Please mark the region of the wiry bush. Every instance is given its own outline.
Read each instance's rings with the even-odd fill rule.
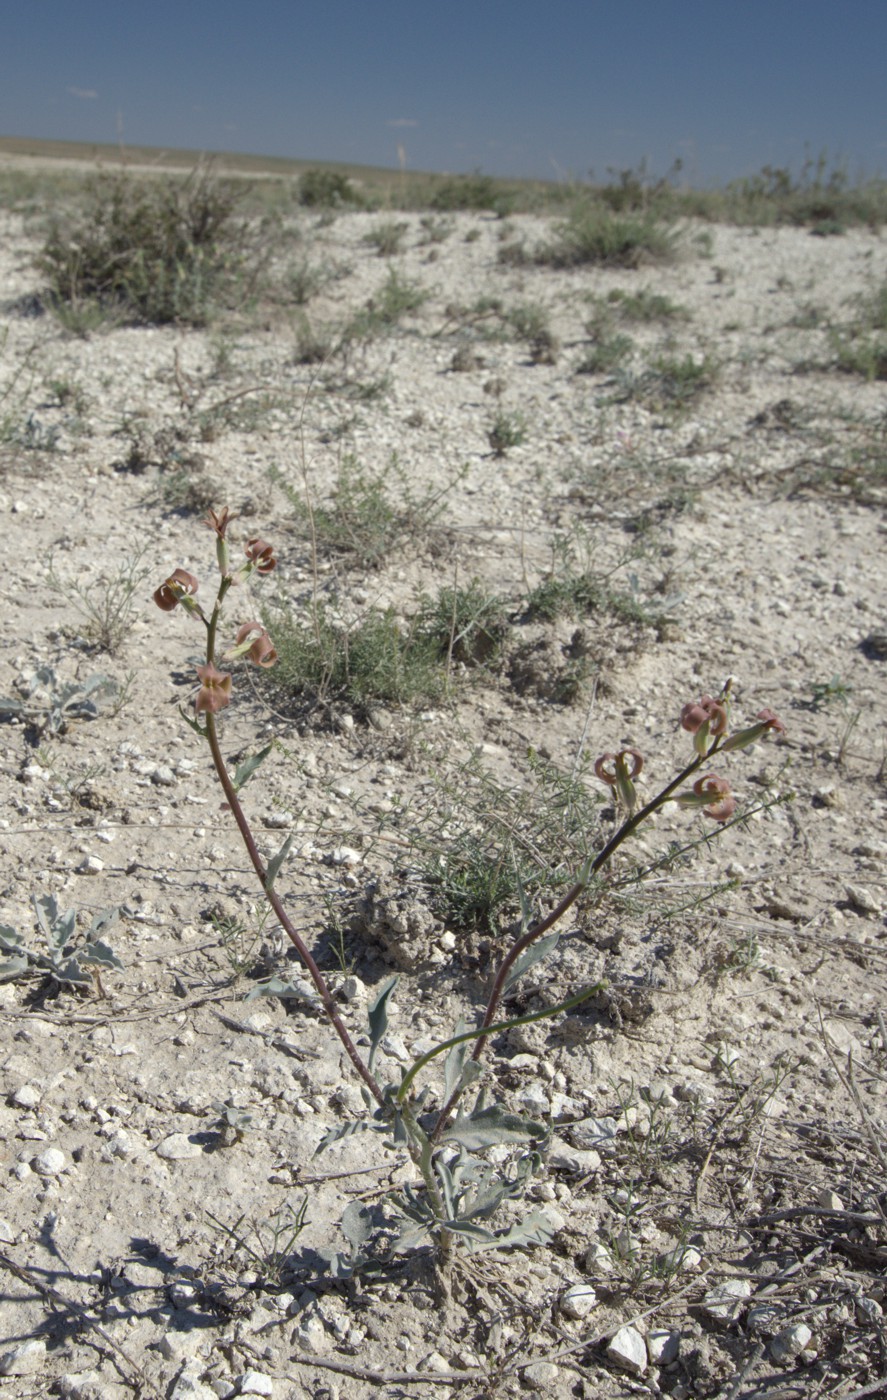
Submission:
[[[48,281],[48,301],[64,315],[118,314],[127,321],[146,324],[180,323],[205,325],[218,305],[226,300],[243,270],[251,240],[247,224],[236,216],[242,191],[230,182],[220,181],[203,165],[183,180],[169,178],[158,182],[137,182],[125,174],[102,176],[91,184],[81,216],[69,223],[54,224],[36,262]]]

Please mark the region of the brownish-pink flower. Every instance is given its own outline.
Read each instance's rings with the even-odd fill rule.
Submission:
[[[778,733],[785,733],[786,731],[784,724],[772,710],[768,708],[764,708],[756,716],[757,721],[762,724],[768,729]]]
[[[704,695],[698,702],[685,705],[681,711],[680,720],[681,726],[687,731],[695,735],[703,726],[708,723],[708,734],[715,739],[726,733],[728,722],[727,708],[722,702],[708,695]]]
[[[176,569],[155,592],[153,596],[157,606],[167,612],[174,610],[179,603],[191,598],[198,590],[198,580],[194,575],[183,569]]]
[[[242,625],[238,631],[236,638],[235,655],[247,655],[253,664],[266,668],[273,666],[278,658],[278,654],[265,628],[258,621],[250,621]],[[246,640],[254,633],[251,643]]]
[[[715,775],[708,775],[697,779],[692,788],[698,798],[707,800],[709,805],[702,806],[703,815],[719,822],[728,820],[734,813],[736,806],[736,801],[728,781]]]
[[[216,713],[230,703],[232,679],[230,674],[221,672],[212,664],[195,667],[201,683],[195,701],[195,708],[198,713],[205,711]]]
[[[273,546],[259,537],[248,540],[245,550],[248,559],[260,574],[271,573],[276,567],[277,562],[273,550]]]
[[[624,807],[630,812],[634,811],[637,801],[633,780],[639,776],[644,766],[643,756],[637,749],[627,748],[617,754],[605,753],[596,760],[593,770],[598,779],[615,789]]]

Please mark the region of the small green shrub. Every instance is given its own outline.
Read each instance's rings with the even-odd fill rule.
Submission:
[[[510,449],[521,445],[527,440],[526,421],[521,413],[500,408],[497,412],[493,422],[488,432],[488,440],[494,455],[498,458],[504,457]]]
[[[272,475],[285,492],[303,527],[310,531],[314,547],[322,553],[348,554],[363,568],[381,568],[406,538],[417,539],[430,529],[442,511],[445,498],[462,473],[448,479],[443,486],[417,491],[399,465],[394,453],[385,468],[374,472],[362,467],[355,456],[349,452],[340,461],[335,489],[330,504],[317,504],[309,509],[302,491],[295,488],[277,472]]]
[[[512,202],[506,189],[492,177],[476,171],[471,174],[448,178],[438,185],[429,202],[431,208],[437,211],[487,210],[502,214],[509,210]]]
[[[404,221],[388,220],[381,223],[363,235],[362,241],[369,246],[374,247],[380,256],[390,257],[394,256],[402,251],[404,239],[409,229],[408,223]]]
[[[55,222],[36,262],[48,281],[48,301],[65,317],[86,325],[97,315],[115,314],[140,324],[182,323],[202,326],[241,283],[249,252],[255,260],[255,245],[246,223],[236,216],[242,190],[231,183],[217,180],[207,167],[197,167],[185,180],[137,181],[125,174],[102,176],[91,185],[82,215],[69,223]]]
[[[348,206],[359,207],[362,203],[362,197],[347,175],[341,172],[329,169],[313,168],[304,172],[299,179],[298,192],[299,202],[305,207],[327,209]]]
[[[576,366],[576,372],[586,374],[598,373],[609,374],[622,365],[632,353],[635,347],[632,338],[624,334],[605,331],[598,335],[591,345],[582,355]]]
[[[673,259],[676,253],[676,237],[673,229],[647,214],[618,216],[596,202],[585,200],[575,205],[567,218],[556,226],[554,241],[537,249],[534,259],[538,264],[561,268],[568,268],[591,264],[636,268],[646,261],[663,262]]]
[[[688,315],[686,309],[666,296],[643,289],[633,293],[620,289],[614,289],[607,294],[606,301],[608,307],[621,319],[632,322],[647,323],[658,321],[670,321],[687,319]]]
[[[391,329],[406,315],[419,309],[428,298],[428,293],[418,284],[399,274],[396,268],[390,268],[385,281],[377,292],[369,298],[364,308],[353,317],[346,329],[345,338],[351,340],[367,339],[380,332]]]
[[[373,702],[407,704],[439,698],[445,689],[446,675],[439,656],[439,649],[430,638],[404,626],[392,610],[368,612],[350,627],[334,617],[327,607],[319,603],[309,615],[277,611],[269,615],[279,659],[272,682],[276,691],[301,696],[323,703],[341,699],[360,708],[372,707]]]
[[[467,586],[442,588],[435,599],[425,598],[417,620],[418,631],[436,646],[440,655],[469,666],[487,663],[496,656],[507,631],[507,619],[504,601],[497,595],[490,592],[475,578]]]

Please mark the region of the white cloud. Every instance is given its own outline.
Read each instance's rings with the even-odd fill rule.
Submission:
[[[67,89],[68,94],[76,98],[91,100],[97,99],[99,95],[97,91],[93,89],[86,89],[70,85]]]
[[[386,126],[393,128],[413,128],[418,127],[419,123],[416,119],[404,118],[398,118],[387,121]]]

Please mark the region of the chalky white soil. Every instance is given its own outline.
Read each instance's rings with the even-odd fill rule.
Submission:
[[[54,734],[40,709],[0,726],[0,920],[39,947],[30,896],[51,893],[83,921],[111,906],[121,911],[107,937],[125,966],[85,993],[59,989],[36,972],[0,985],[0,1396],[342,1396],[712,1396],[844,1394],[877,1380],[887,1241],[885,1225],[885,619],[883,497],[842,484],[855,455],[884,440],[885,386],[835,372],[829,335],[887,275],[884,240],[867,230],[819,239],[802,230],[687,228],[674,266],[562,271],[500,264],[503,236],[533,246],[551,234],[545,219],[456,215],[443,242],[429,242],[417,215],[294,215],[278,236],[274,275],[301,259],[337,274],[304,309],[313,326],[344,322],[396,271],[428,292],[426,302],[344,365],[302,366],[294,353],[300,309],[273,297],[207,330],[116,328],[78,340],[36,308],[37,217],[0,210],[0,512],[5,528],[0,695],[18,699],[41,666],[72,682],[108,674],[120,688]],[[552,1122],[551,1148],[524,1201],[502,1209],[501,1225],[541,1208],[555,1231],[549,1247],[457,1258],[446,1308],[414,1259],[337,1284],[321,1252],[347,1249],[338,1222],[350,1201],[377,1205],[414,1171],[368,1132],[314,1157],[324,1132],[365,1112],[337,1041],[298,1001],[243,1000],[254,979],[234,972],[211,915],[241,920],[264,973],[295,974],[273,926],[258,927],[258,893],[205,750],[185,722],[202,635],[197,622],[155,609],[150,593],[177,566],[194,571],[210,596],[215,568],[212,535],[169,495],[178,471],[239,514],[233,535],[259,534],[276,544],[280,568],[230,612],[231,628],[278,594],[307,609],[314,586],[310,539],[279,478],[327,506],[343,455],[383,472],[397,453],[392,493],[442,488],[434,528],[409,530],[377,571],[321,553],[316,587],[348,618],[390,604],[406,619],[422,594],[475,579],[507,598],[511,621],[502,661],[487,671],[453,666],[451,698],[424,709],[286,706],[238,669],[221,733],[231,758],[281,740],[243,795],[266,856],[297,832],[279,883],[360,1036],[368,1002],[395,967],[401,978],[379,1072],[384,1079],[481,1005],[496,942],[450,927],[431,910],[397,806],[424,802],[460,764],[514,786],[528,782],[528,748],[596,789],[587,760],[628,745],[643,751],[647,797],[691,757],[680,707],[733,677],[736,722],[772,707],[788,732],[721,762],[751,818],[621,902],[569,917],[558,953],[529,974],[512,1009],[533,1011],[601,978],[609,990],[581,1012],[500,1036],[486,1057],[488,1089],[515,1110]],[[615,290],[660,292],[687,309],[684,320],[635,326],[635,374],[662,352],[717,362],[717,380],[682,412],[632,393],[624,377],[574,372],[588,345],[589,298]],[[638,627],[615,614],[530,625],[520,601],[545,576],[556,540],[572,533],[661,624]],[[144,571],[121,647],[110,657],[95,649],[76,597],[130,561]],[[473,331],[459,311],[483,297],[545,307],[560,348],[553,363],[534,363],[527,343]],[[305,1224],[277,1279],[268,1275],[269,1216],[307,1198]],[[649,854],[713,830],[705,819],[671,809],[641,837]],[[564,666],[582,650],[588,676],[571,704],[546,694],[547,668]],[[526,441],[495,458],[487,437],[497,409],[524,416]],[[407,222],[403,252],[386,261],[362,240],[386,216]],[[134,432],[157,448],[141,471],[123,469]],[[225,1101],[252,1116],[241,1137],[218,1126]],[[366,891],[381,881],[373,910],[351,923]],[[216,406],[214,435],[202,441],[197,416]],[[257,410],[226,421],[218,405]]]

